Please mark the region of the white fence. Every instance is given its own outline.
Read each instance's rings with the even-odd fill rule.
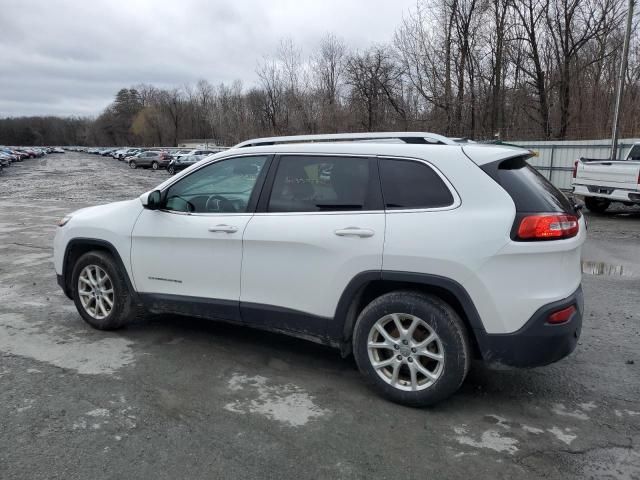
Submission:
[[[520,146],[534,151],[538,155],[533,157],[528,161],[551,181],[555,186],[561,189],[570,189],[574,161],[581,157],[606,159],[610,156],[611,140],[600,140],[562,141],[524,141],[510,140],[506,143]],[[618,158],[624,158],[632,144],[640,139],[620,139],[619,143]]]

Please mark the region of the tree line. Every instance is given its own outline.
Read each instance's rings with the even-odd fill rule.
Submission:
[[[282,40],[276,53],[259,61],[252,84],[247,87],[240,81],[215,85],[205,80],[167,90],[146,84],[120,89],[113,102],[96,118],[33,117],[0,119],[0,144],[176,145],[183,138],[211,138],[226,146],[251,137],[290,134],[393,130],[431,131],[451,136],[478,139],[562,139],[607,138],[610,134],[615,87],[621,58],[626,7],[625,0],[419,0],[414,9],[406,14],[388,43],[371,45],[367,50],[355,50],[334,34],[328,34],[307,55],[290,39]],[[639,136],[638,111],[640,104],[640,36],[634,27],[621,119],[622,136]]]

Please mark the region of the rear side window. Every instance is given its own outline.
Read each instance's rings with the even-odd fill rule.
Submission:
[[[282,156],[279,161],[268,206],[270,212],[352,211],[380,209],[379,188],[374,181],[375,160],[361,157],[305,156]]]
[[[631,149],[628,155],[628,159],[631,160],[640,160],[640,145],[634,145]]]
[[[451,192],[442,179],[432,168],[425,164],[417,161],[393,159],[381,159],[379,165],[383,196],[386,209],[414,209],[446,207],[455,203]]]
[[[515,204],[517,212],[527,212],[532,213],[551,212],[575,213],[575,208],[565,195],[555,187],[542,175],[526,162],[526,157],[517,157],[485,165],[481,168],[510,194]]]

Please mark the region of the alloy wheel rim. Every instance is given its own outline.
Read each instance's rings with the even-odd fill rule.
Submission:
[[[405,391],[420,391],[431,387],[442,375],[445,363],[444,350],[441,339],[431,326],[417,316],[401,313],[391,313],[380,318],[372,327],[367,339],[367,345],[369,360],[377,375],[388,384],[395,388]]]
[[[96,265],[87,265],[81,272],[78,278],[78,292],[81,303],[85,312],[93,318],[100,320],[107,318],[113,309],[115,296],[113,284],[109,276],[105,270]]]

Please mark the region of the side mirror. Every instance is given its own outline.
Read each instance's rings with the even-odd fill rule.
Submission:
[[[156,210],[160,208],[161,204],[161,194],[160,190],[156,190],[149,192],[142,195],[140,197],[141,202],[144,208],[151,210]]]

